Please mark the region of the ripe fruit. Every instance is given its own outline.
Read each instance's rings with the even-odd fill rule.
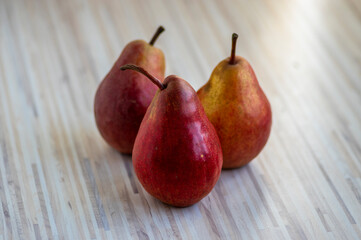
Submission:
[[[174,206],[183,207],[191,205],[201,200],[212,190],[220,175],[222,164],[222,153],[220,143],[214,128],[206,116],[194,89],[184,80],[174,75],[168,76],[162,83],[143,69],[133,65],[127,65],[120,68],[124,70],[131,69],[144,73],[159,88],[141,124],[135,143],[133,151],[133,166],[139,180],[147,192],[161,201]]]
[[[232,50],[231,57],[220,62],[213,71],[208,82],[203,87],[198,90],[198,96],[202,104],[209,119],[214,126],[221,142],[223,154],[223,168],[234,168],[243,166],[248,163],[258,155],[265,145],[269,137],[272,121],[272,114],[270,104],[259,84],[252,68],[248,61],[241,57],[235,55],[235,48],[238,35],[233,33],[232,42]]]
[[[96,93],[94,104],[95,119],[98,128],[105,141],[111,146],[122,153],[131,154],[135,139],[141,122],[148,107],[152,100],[157,89],[145,76],[133,71],[124,72],[120,70],[121,66],[128,63],[132,63],[146,68],[151,73],[163,81],[165,69],[165,59],[162,51],[153,45],[160,33],[164,31],[164,27],[159,27],[149,44],[142,40],[132,41],[126,46],[114,65],[101,83]]]

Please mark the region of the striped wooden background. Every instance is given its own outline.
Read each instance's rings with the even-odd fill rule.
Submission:
[[[340,1],[336,0],[225,1],[109,0],[0,0],[0,239],[242,239],[361,239],[361,2],[357,0]],[[239,33],[237,53],[250,61],[273,107],[273,129],[267,146],[257,159],[244,168],[224,172],[212,193],[194,206],[182,209],[166,206],[153,198],[145,192],[134,175],[130,157],[121,155],[106,145],[95,127],[92,107],[95,90],[127,42],[138,38],[148,40],[160,23],[167,28],[156,44],[166,53],[167,73],[177,74],[190,82],[196,90],[206,82],[216,64],[230,54],[231,32]]]

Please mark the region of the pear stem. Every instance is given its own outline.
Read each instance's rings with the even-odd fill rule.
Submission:
[[[230,59],[229,64],[233,64],[231,65],[235,64],[235,60],[236,44],[238,36],[238,34],[234,33],[232,35],[232,47]]]
[[[122,71],[130,69],[138,72],[144,75],[151,80],[154,84],[158,86],[160,90],[162,90],[166,88],[164,84],[162,84],[160,80],[153,76],[143,68],[132,64],[126,64],[119,68],[122,70]]]
[[[159,26],[157,30],[154,34],[152,38],[149,43],[149,44],[153,46],[155,42],[161,33],[165,30],[163,26]]]

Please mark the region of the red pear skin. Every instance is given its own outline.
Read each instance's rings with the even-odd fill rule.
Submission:
[[[161,50],[142,40],[137,40],[129,43],[124,49],[112,68],[101,83],[96,93],[94,104],[95,119],[98,128],[102,136],[108,144],[120,152],[127,154],[131,154],[136,136],[141,122],[151,101],[156,93],[157,87],[143,75],[134,71],[121,71],[120,67],[125,64],[136,64],[145,68],[153,75],[162,80],[164,79],[165,67],[165,57]]]
[[[265,145],[269,137],[272,123],[272,114],[270,104],[259,84],[255,74],[249,62],[243,58],[235,55],[231,63],[231,57],[224,60],[218,64],[212,73],[209,80],[203,87],[198,90],[198,96],[202,104],[209,119],[214,126],[221,142],[223,154],[223,168],[235,168],[243,166],[247,164],[259,154]]]
[[[132,159],[135,172],[140,182],[147,192],[159,200],[172,206],[183,207],[189,206],[201,200],[211,191],[219,178],[222,166],[222,149],[216,131],[208,119],[194,89],[184,80],[174,75],[166,77],[163,84],[166,89],[158,90],[141,124],[134,146]]]

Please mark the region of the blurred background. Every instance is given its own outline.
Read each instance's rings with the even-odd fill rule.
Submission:
[[[0,239],[163,239],[357,239],[361,239],[361,108],[361,1],[355,0],[234,1],[103,0],[0,0],[0,203]],[[197,90],[207,81],[214,67],[231,53],[231,33],[238,32],[237,54],[247,59],[253,67],[261,86],[271,102],[273,113],[273,126],[268,144],[259,156],[244,168],[223,172],[213,192],[199,203],[189,208],[175,209],[158,202],[143,190],[132,170],[131,157],[120,154],[106,145],[96,128],[93,115],[93,102],[96,89],[127,43],[138,38],[149,41],[159,24],[167,29],[154,44],[164,51],[167,63],[166,73],[178,75],[186,80]]]

